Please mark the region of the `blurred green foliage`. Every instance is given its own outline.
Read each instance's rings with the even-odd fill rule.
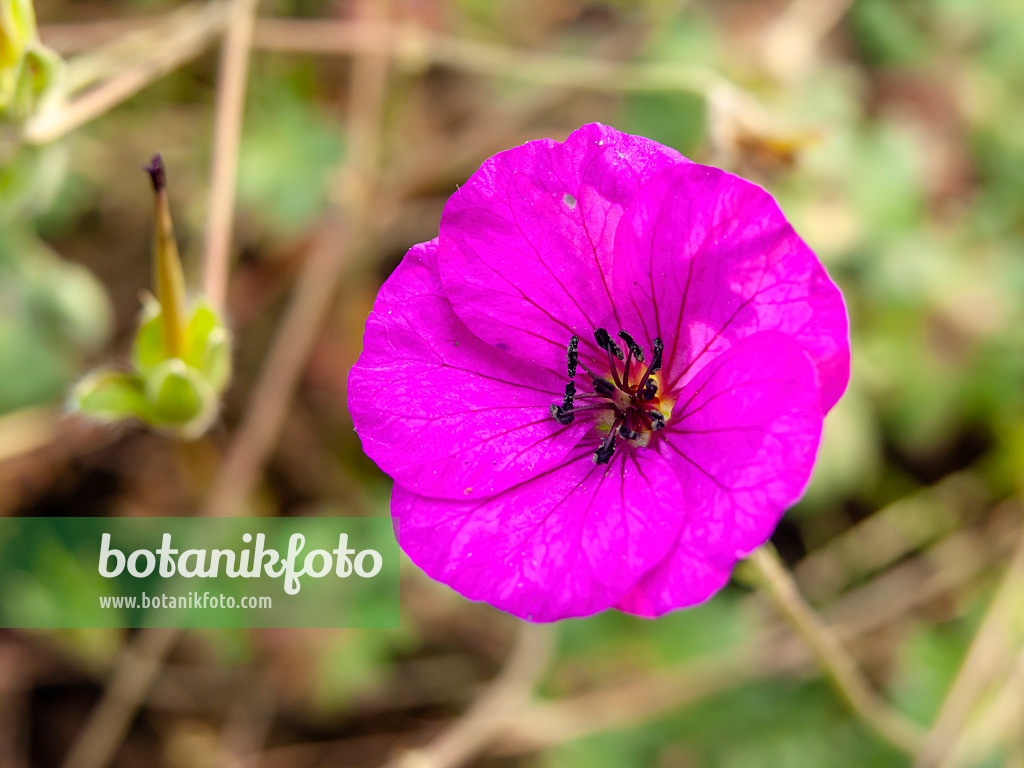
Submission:
[[[0,370],[5,372],[0,378],[0,413],[47,402],[61,401],[70,382],[79,374],[84,355],[95,352],[105,342],[111,328],[111,312],[107,298],[100,283],[83,267],[63,261],[47,246],[30,233],[11,223],[0,227]]]
[[[261,69],[257,68],[249,95],[240,152],[239,171],[239,201],[264,227],[268,236],[279,238],[294,235],[312,223],[326,209],[333,172],[344,155],[343,133],[338,130],[338,121],[320,106],[307,68],[290,68],[269,77],[260,77]]]
[[[734,692],[714,696],[651,723],[629,731],[603,733],[550,751],[542,765],[561,768],[647,768],[659,765],[697,765],[708,768],[776,768],[780,766],[846,768],[903,768],[907,759],[876,742],[858,723],[852,721],[835,701],[834,694],[824,685],[782,681],[769,681],[750,685]]]

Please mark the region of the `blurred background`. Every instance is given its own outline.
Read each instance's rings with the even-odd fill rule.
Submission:
[[[0,515],[388,514],[389,482],[363,454],[346,409],[346,383],[376,291],[412,244],[433,238],[445,199],[491,154],[533,138],[563,137],[584,122],[602,121],[753,179],[771,191],[845,293],[852,321],[853,375],[848,393],[829,417],[813,484],[773,538],[807,598],[847,644],[878,691],[924,730],[932,723],[1024,529],[1024,103],[1024,4],[1010,0],[270,0],[259,3],[240,138],[230,130],[231,57],[221,54],[222,29],[244,21],[245,0],[185,6],[160,0],[38,0],[41,39],[71,62],[67,71],[94,89],[126,87],[68,135],[4,152],[0,189]],[[910,766],[912,759],[880,739],[849,713],[769,605],[742,585],[731,585],[706,605],[649,622],[614,613],[537,628],[462,599],[405,563],[401,630],[207,630],[155,636],[128,630],[0,631],[0,766],[258,766],[262,768],[377,766],[836,768]],[[198,286],[212,209],[225,194],[209,173],[237,144],[238,184],[227,308],[236,336],[236,375],[216,428],[199,442],[177,443],[137,427],[97,428],[62,413],[72,383],[97,364],[126,360],[142,291],[149,286],[152,204],[142,167],[158,149],[167,161],[172,209],[192,286]],[[988,697],[990,733],[979,735],[964,765],[1024,766],[1023,683]]]

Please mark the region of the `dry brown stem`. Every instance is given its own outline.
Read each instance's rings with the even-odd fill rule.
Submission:
[[[237,515],[242,502],[257,481],[260,470],[272,450],[288,411],[288,407],[318,330],[328,308],[352,242],[339,216],[303,269],[285,317],[277,331],[244,416],[201,512],[207,516]],[[100,702],[91,715],[65,761],[64,768],[103,768],[115,753],[155,679],[180,630],[174,629],[143,629],[137,641],[125,649]],[[352,162],[350,168],[361,183],[346,201],[344,216],[358,222],[374,178],[387,72],[386,59],[369,55],[359,59],[353,70],[350,141]],[[381,4],[364,0],[364,5],[379,9]]]
[[[134,716],[162,668],[164,659],[173,647],[179,632],[173,628],[152,628],[141,631],[136,640],[126,645],[100,702],[91,713],[87,722],[62,764],[63,768],[100,768],[107,765],[126,735]]]
[[[787,621],[804,640],[821,666],[827,677],[849,706],[860,718],[888,742],[910,754],[916,754],[922,742],[922,736],[917,726],[897,711],[890,708],[873,690],[853,659],[845,649],[834,632],[827,627],[801,596],[792,577],[783,565],[773,549],[762,547],[751,554],[747,561],[756,569],[765,592]]]
[[[914,768],[935,768],[949,757],[981,695],[997,674],[1006,669],[1012,653],[1010,633],[1015,620],[1020,620],[1024,604],[1024,536],[1020,537],[1015,551],[997,592],[986,614],[929,733]]]
[[[388,764],[389,768],[456,768],[464,764],[486,748],[498,733],[506,729],[508,720],[524,710],[528,704],[535,685],[546,668],[552,653],[554,641],[554,627],[522,622],[519,628],[514,646],[503,669],[465,714],[427,746],[407,753]]]
[[[194,58],[207,48],[223,30],[229,17],[231,3],[227,0],[216,0],[200,8],[174,16],[177,21],[167,32],[157,45],[149,44],[145,58],[126,65],[119,66],[109,78],[67,102],[57,101],[27,122],[22,133],[24,140],[32,144],[44,144],[54,141],[115,107],[154,81]],[[75,80],[74,66],[70,78]]]
[[[223,46],[216,95],[207,229],[203,268],[203,288],[207,298],[215,307],[223,308],[229,271],[239,151],[247,81],[255,17],[259,0],[236,0],[233,4]]]

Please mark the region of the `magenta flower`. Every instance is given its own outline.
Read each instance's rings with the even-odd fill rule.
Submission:
[[[612,607],[647,617],[702,602],[725,584],[736,561],[767,541],[784,510],[801,495],[811,472],[824,415],[845,390],[849,368],[847,320],[840,292],[764,190],[729,173],[697,164],[654,142],[593,123],[573,132],[564,143],[541,139],[491,157],[446,203],[437,239],[414,247],[382,288],[367,324],[362,355],[350,375],[349,404],[364,449],[395,482],[391,503],[402,548],[427,574],[465,595],[535,622],[587,615]]]

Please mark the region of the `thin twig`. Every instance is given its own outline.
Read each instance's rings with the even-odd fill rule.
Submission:
[[[554,632],[551,626],[524,623],[520,624],[515,644],[503,669],[463,716],[427,746],[402,755],[388,764],[392,768],[457,768],[472,759],[485,749],[504,727],[508,718],[515,715],[527,706],[534,688],[550,661],[554,643]]]
[[[891,503],[849,529],[837,535],[798,563],[793,572],[802,593],[812,603],[821,604],[833,599],[846,585],[887,567],[932,542],[948,536],[987,505],[990,500],[990,494],[979,471],[974,467],[948,475],[933,485],[922,488]]]
[[[184,5],[167,14],[153,18],[122,19],[61,25],[51,28],[58,44],[62,43],[62,37],[73,38],[73,44],[71,52],[78,54],[69,61],[62,84],[69,99],[88,87],[113,77],[127,69],[151,59],[167,41],[193,25],[195,18],[204,14],[209,3],[196,1]]]
[[[629,679],[552,701],[539,701],[524,709],[509,711],[486,753],[500,755],[516,755],[539,752],[592,734],[628,728],[712,696],[771,676],[798,673],[808,669],[814,661],[806,646],[779,622],[758,629],[739,646],[640,674]],[[954,594],[984,569],[985,557],[958,557],[959,570],[932,569],[927,564],[951,554],[946,550],[988,552],[995,543],[978,534],[961,531],[935,545],[925,553],[875,577],[863,585],[841,596],[824,615],[830,629],[848,645],[884,627],[900,625],[920,606]],[[282,766],[313,761],[311,753],[347,753],[350,739],[312,747],[308,745],[273,748],[264,753],[260,764]],[[756,593],[734,611],[739,615],[758,612],[754,606],[762,597]]]
[[[219,765],[223,768],[254,768],[258,763],[258,756],[266,739],[273,721],[275,710],[272,692],[272,684],[267,675],[255,675],[239,692],[236,703],[221,733]]]
[[[62,768],[100,768],[107,765],[126,735],[136,712],[150,690],[178,636],[178,630],[173,628],[149,628],[141,631],[137,639],[123,650],[117,666],[100,702],[93,711],[62,764]]]
[[[414,25],[369,25],[364,23],[287,19],[266,19],[257,26],[255,43],[258,48],[285,52],[329,55],[348,54],[358,51],[393,56],[402,64],[412,67],[437,64],[504,79],[511,79],[549,86],[601,91],[646,91],[679,90],[707,93],[714,88],[731,85],[723,76],[708,68],[670,63],[625,63],[611,60],[562,55],[484,42],[463,37],[434,33]]]
[[[625,682],[547,703],[540,703],[508,720],[494,751],[501,754],[535,753],[591,734],[626,728],[714,695],[767,677],[802,671],[813,662],[806,644],[781,632],[782,625],[770,625],[758,630],[740,646],[654,671]],[[843,595],[826,614],[827,628],[847,644],[912,615],[914,608],[955,592],[984,569],[985,558],[962,557],[959,570],[938,569],[930,576],[926,563],[948,549],[985,551],[990,543],[985,540],[954,544],[953,539],[975,538],[976,534],[961,531],[935,545],[924,554],[879,575],[863,585]],[[754,606],[737,608],[738,615],[750,612]]]
[[[243,513],[242,503],[256,483],[261,470],[275,445],[300,379],[304,364],[311,351],[351,246],[348,225],[340,220],[333,220],[318,241],[302,270],[284,316],[276,332],[260,375],[255,384],[244,414],[200,513],[205,516],[235,516]]]
[[[115,46],[128,45],[140,35],[153,36],[173,14],[165,14],[157,21],[150,17],[116,18],[71,22],[60,22],[44,24],[39,27],[39,34],[42,42],[48,47],[65,57],[81,54],[76,60],[95,55],[99,56]],[[181,13],[193,10],[194,5],[185,5],[174,13]],[[90,66],[88,71],[95,71]]]
[[[376,172],[380,128],[387,77],[387,61],[383,57],[368,54],[357,58],[353,67],[350,106],[349,161],[343,175],[347,182],[343,202],[344,212],[331,218],[325,232],[304,267],[285,315],[274,337],[269,354],[223,466],[207,498],[203,514],[234,515],[253,486],[279,435],[306,360],[312,349],[348,256],[360,245],[365,226],[362,212],[367,205]]]
[[[944,701],[914,768],[933,768],[941,763],[958,738],[980,695],[993,677],[1002,668],[1009,653],[1008,631],[1015,617],[1019,617],[1024,605],[1024,536],[1022,536],[997,592],[972,642],[967,655]]]
[[[208,516],[237,515],[240,501],[249,493],[277,438],[302,369],[333,294],[351,241],[343,237],[348,228],[337,223],[304,267],[285,318],[277,332],[241,424],[201,512]],[[63,768],[100,768],[107,764],[122,740],[152,684],[164,656],[168,653],[180,631],[176,629],[149,629],[142,632],[135,645],[126,650],[101,700],[69,753]],[[376,166],[377,144],[387,73],[386,61],[371,56],[353,70],[351,166],[360,176],[359,190],[365,192]],[[351,194],[346,214],[359,221],[359,210],[365,203],[363,196]]]
[[[799,642],[791,633],[783,633],[781,623],[760,628],[740,646],[656,670],[624,682],[550,702],[540,703],[508,719],[493,752],[509,755],[536,752],[597,733],[630,727],[717,694],[772,676],[802,672],[814,662],[806,643]],[[920,557],[897,566],[841,597],[826,614],[827,629],[848,644],[887,625],[895,625],[912,614],[916,607],[955,592],[984,568],[984,560],[966,558],[961,571],[936,571],[931,577],[924,562],[932,559],[934,550],[947,549],[955,537],[974,537],[968,533],[957,533]],[[737,615],[751,612],[754,605],[736,608]],[[987,542],[977,542],[982,550]],[[759,593],[747,600],[760,599]]]
[[[223,307],[226,293],[234,215],[239,149],[255,16],[259,0],[234,0],[222,50],[216,97],[209,192],[210,197],[204,256],[203,288],[207,298],[214,306]]]
[[[414,68],[437,64],[493,77],[530,82],[547,86],[599,91],[648,91],[678,90],[708,93],[715,88],[735,86],[711,68],[665,62],[629,63],[606,59],[570,56],[485,42],[463,37],[434,33],[414,25],[368,24],[364,22],[268,18],[258,20],[255,27],[254,48],[297,54],[330,55],[373,55],[395,57],[401,65]],[[70,24],[42,28],[43,39],[51,40],[60,51],[67,53],[83,50]],[[124,27],[106,26],[94,22],[83,27],[93,34],[82,39],[94,39],[102,33],[111,34]]]
[[[766,28],[760,39],[761,54],[769,70],[778,78],[791,82],[804,77],[812,71],[819,57],[819,50],[822,40],[841,20],[852,4],[853,0],[791,0],[785,8]]]
[[[721,692],[773,675],[796,671],[807,664],[807,655],[792,643],[787,645],[779,632],[770,629],[761,631],[741,647],[702,657],[635,677],[629,681],[547,703],[542,703],[509,716],[502,728],[494,750],[500,754],[515,754],[540,751],[596,733],[629,727]]]
[[[55,102],[53,107],[45,110],[26,123],[22,135],[25,141],[31,144],[43,144],[51,142],[103,114],[129,98],[149,84],[202,53],[218,36],[227,22],[229,6],[225,0],[215,0],[196,12],[185,15],[178,26],[158,45],[151,47],[152,55],[146,59],[123,69],[110,78],[67,103]]]
[[[992,699],[992,703],[976,718],[974,726],[963,730],[958,739],[954,741],[941,764],[941,768],[966,768],[981,765],[997,751],[1003,749],[1012,749],[1014,738],[1021,734],[1024,721],[1024,651],[1020,651]]]
[[[818,617],[801,596],[792,578],[772,548],[762,547],[754,552],[748,559],[760,577],[763,590],[790,624],[807,643],[826,675],[846,702],[869,726],[890,743],[910,754],[916,754],[922,742],[922,737],[917,726],[895,710],[891,709],[873,690],[852,658],[843,647],[836,636]]]

